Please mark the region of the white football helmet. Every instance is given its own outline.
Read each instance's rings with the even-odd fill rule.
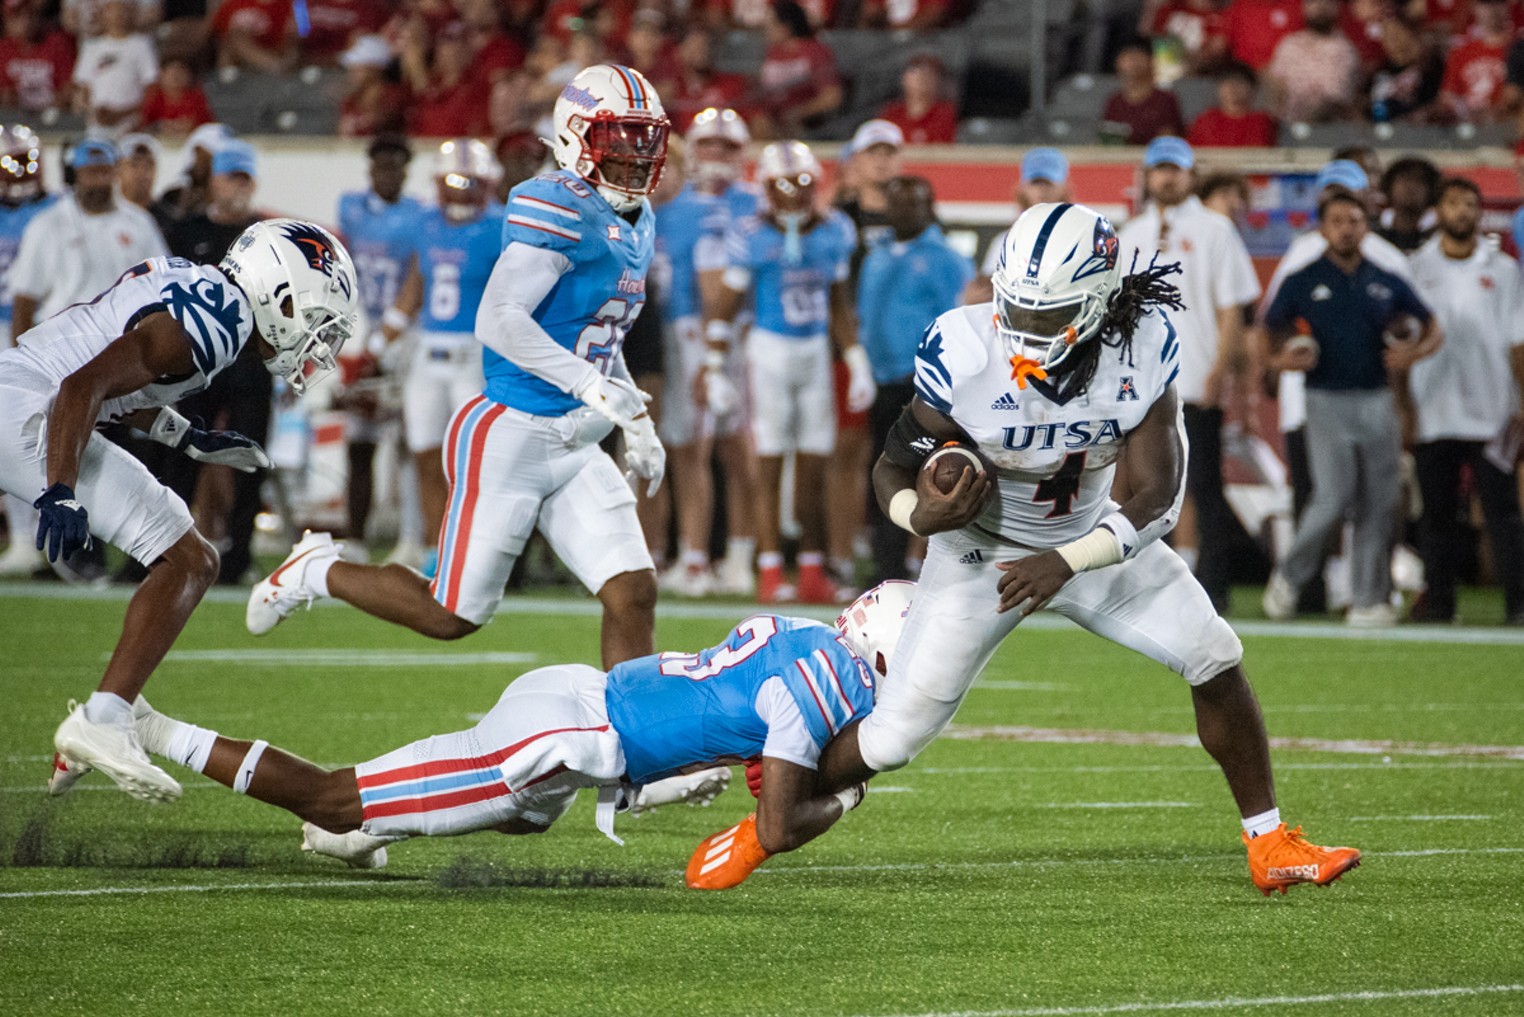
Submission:
[[[696,115],[685,137],[692,163],[692,173],[701,185],[727,185],[741,175],[741,152],[751,139],[749,130],[743,118],[734,109],[710,107]],[[727,142],[731,149],[731,155],[724,159],[699,159],[696,146],[703,141],[717,141]]]
[[[767,203],[774,213],[796,211],[801,204],[807,209],[811,202],[800,202],[798,197],[806,195],[812,200],[815,186],[822,176],[822,167],[812,151],[805,143],[798,141],[782,141],[769,144],[759,153],[756,175]]]
[[[852,650],[880,676],[886,676],[917,586],[912,582],[901,580],[888,580],[864,593],[837,617],[836,626]]]
[[[547,142],[558,165],[586,179],[619,213],[634,210],[655,190],[665,160],[670,123],[655,90],[639,71],[616,64],[599,64],[584,69],[563,88],[552,110],[553,137]]]
[[[339,240],[320,226],[303,220],[280,218],[254,223],[233,244],[219,266],[244,291],[252,307],[255,324],[264,340],[277,351],[265,364],[270,373],[283,377],[298,393],[305,389],[311,366],[319,373],[334,370],[339,349],[357,328],[358,311],[355,270],[350,255]]]
[[[500,176],[497,162],[487,144],[475,139],[461,138],[444,141],[436,154],[434,169],[440,207],[448,220],[459,223],[475,219],[486,209]]]
[[[10,205],[18,205],[35,199],[43,193],[43,184],[40,139],[28,126],[17,124],[0,127],[0,201]]]
[[[1036,361],[1044,370],[1051,371],[1065,361],[1074,349],[1097,335],[1110,300],[1121,284],[1117,233],[1107,218],[1083,205],[1068,203],[1045,203],[1026,209],[1005,236],[993,281],[996,328],[1011,345],[1014,356]]]

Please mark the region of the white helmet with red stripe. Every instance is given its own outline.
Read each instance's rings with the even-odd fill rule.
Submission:
[[[477,139],[459,138],[443,142],[435,158],[435,177],[441,209],[451,222],[473,221],[486,209],[500,175],[497,163],[490,149]]]
[[[886,676],[917,586],[906,580],[888,580],[864,593],[837,617],[836,626],[852,650],[880,676]]]
[[[763,190],[766,202],[774,213],[791,213],[806,212],[812,207],[815,188],[822,175],[822,167],[810,148],[802,141],[780,141],[767,145],[759,155],[757,165],[757,180]]]
[[[583,70],[561,90],[552,110],[553,137],[548,141],[557,164],[589,181],[617,212],[634,210],[656,188],[665,159],[670,125],[656,92],[640,72],[617,64],[598,64]]]

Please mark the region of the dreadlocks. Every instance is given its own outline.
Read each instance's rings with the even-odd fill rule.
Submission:
[[[1094,342],[1088,343],[1061,372],[1060,397],[1066,399],[1083,392],[1094,376],[1104,347],[1118,350],[1118,359],[1126,359],[1131,367],[1132,339],[1141,317],[1151,308],[1156,306],[1178,311],[1185,309],[1179,288],[1166,280],[1171,276],[1182,273],[1180,262],[1158,263],[1159,253],[1154,254],[1147,268],[1137,271],[1138,252],[1134,251],[1130,273],[1123,278],[1120,286],[1110,299]]]

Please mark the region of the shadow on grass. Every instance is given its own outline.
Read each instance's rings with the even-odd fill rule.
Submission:
[[[556,869],[529,867],[507,867],[476,859],[461,857],[439,874],[436,880],[440,886],[453,889],[496,888],[506,887],[538,889],[585,889],[614,888],[663,889],[668,883],[657,876],[643,873],[588,869]]]

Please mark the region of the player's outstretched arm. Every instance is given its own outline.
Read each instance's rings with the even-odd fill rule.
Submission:
[[[727,889],[740,884],[770,856],[799,848],[831,827],[842,815],[861,801],[863,788],[859,785],[838,794],[819,794],[816,771],[776,757],[763,757],[762,785],[757,811],[732,827],[722,830],[702,841],[691,858],[686,873],[687,886],[696,889]]]
[[[80,459],[104,401],[140,390],[163,376],[184,376],[196,370],[191,345],[180,323],[167,313],[155,313],[146,317],[139,325],[107,346],[102,352],[62,381],[48,417],[47,438],[48,483],[72,487],[77,483]]]
[[[969,436],[952,419],[936,410],[916,395],[887,434],[885,449],[874,467],[872,477],[875,496],[882,510],[898,525],[914,534],[922,536],[963,528],[980,514],[993,489],[989,473],[977,474],[969,467],[951,492],[942,493],[919,468],[931,453],[947,442],[970,442]]]

